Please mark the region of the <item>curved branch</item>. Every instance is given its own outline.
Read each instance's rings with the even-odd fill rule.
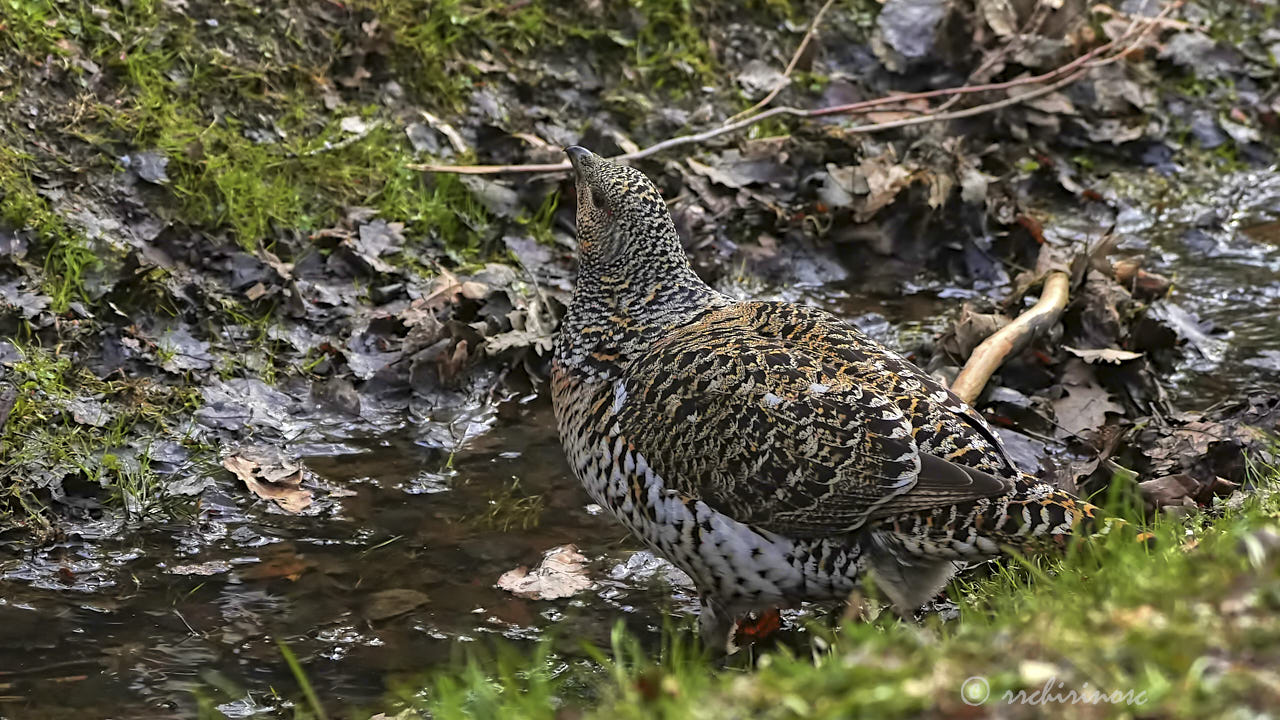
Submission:
[[[994,333],[977,346],[950,388],[960,399],[969,404],[973,404],[984,388],[990,378],[1009,356],[1022,350],[1035,338],[1056,324],[1066,306],[1069,296],[1069,277],[1065,272],[1054,271],[1046,277],[1040,298],[1031,308],[1017,317],[1013,322]]]

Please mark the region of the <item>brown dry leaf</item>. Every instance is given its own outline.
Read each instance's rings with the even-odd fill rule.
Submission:
[[[1074,386],[1067,390],[1068,394],[1052,403],[1059,425],[1070,434],[1079,435],[1096,429],[1104,424],[1108,412],[1123,414],[1123,408],[1112,400],[1106,390],[1099,386]]]
[[[1101,349],[1081,349],[1068,346],[1063,346],[1066,351],[1090,364],[1104,363],[1119,364],[1126,361],[1142,358],[1143,353],[1111,348]]]
[[[926,170],[922,173],[929,190],[927,201],[930,207],[934,209],[940,208],[946,202],[955,186],[955,182],[951,173],[935,173]]]
[[[1273,244],[1280,245],[1280,221],[1272,221],[1244,228],[1241,232],[1255,241],[1266,242]]]
[[[1192,476],[1185,474],[1176,474],[1150,480],[1139,483],[1139,489],[1144,499],[1152,507],[1156,509],[1174,506],[1183,506],[1192,507],[1196,505],[1195,496],[1202,492],[1201,483]]]
[[[1129,258],[1116,261],[1111,268],[1117,282],[1128,290],[1135,297],[1142,300],[1153,300],[1165,296],[1172,286],[1172,280],[1162,275],[1148,272],[1141,267],[1142,263],[1142,258]]]
[[[720,185],[734,189],[739,189],[745,186],[745,182],[731,173],[716,167],[701,163],[691,157],[685,160],[692,170],[697,173]]]
[[[1052,404],[1058,425],[1067,432],[1078,436],[1097,429],[1105,424],[1107,412],[1123,414],[1124,408],[1112,400],[1107,390],[1096,383],[1093,376],[1093,370],[1081,360],[1069,360],[1063,372],[1063,382],[1066,395],[1056,400]]]
[[[504,573],[498,580],[496,586],[519,597],[538,600],[549,600],[572,596],[580,591],[590,589],[594,583],[587,577],[586,558],[579,553],[575,545],[569,544],[553,548],[545,553],[542,563],[531,572],[524,565]]]
[[[882,208],[893,202],[899,192],[910,184],[912,177],[912,172],[905,167],[894,162],[892,158],[884,156],[865,158],[858,167],[867,189],[867,197],[864,205],[856,216],[862,220],[868,219]]]
[[[236,571],[236,577],[245,580],[266,580],[280,578],[296,581],[307,570],[313,566],[312,562],[296,552],[291,543],[284,543],[262,549],[259,563]]]
[[[998,37],[1005,38],[1016,35],[1018,27],[1018,20],[1017,13],[1009,0],[979,0],[978,7],[988,25]]]
[[[941,341],[942,349],[952,357],[962,360],[967,359],[976,347],[987,338],[1010,323],[1011,319],[999,313],[980,313],[969,303],[965,303],[962,307],[960,316],[951,331]]]
[[[453,273],[441,268],[439,275],[432,280],[430,291],[418,300],[413,301],[413,305],[425,310],[431,310],[455,301],[462,294],[463,284]]]
[[[1247,428],[1237,423],[1222,423],[1196,420],[1176,428],[1170,428],[1163,431],[1152,441],[1143,445],[1142,451],[1150,461],[1150,471],[1154,474],[1174,474],[1187,467],[1196,459],[1209,455],[1211,445],[1218,443],[1228,443],[1242,448],[1249,447],[1254,439]]]
[[[223,467],[235,474],[258,497],[272,501],[283,510],[292,514],[299,513],[311,505],[313,500],[311,491],[300,487],[302,480],[302,467],[294,463],[284,463],[267,465],[241,454],[229,456],[222,461]]]
[[[259,255],[261,260],[274,270],[282,280],[288,281],[293,279],[293,272],[294,264],[281,261],[279,257],[270,251],[262,250]]]
[[[392,618],[409,612],[428,602],[429,598],[426,594],[415,590],[404,588],[383,590],[371,595],[365,603],[364,614],[368,619],[376,621]]]

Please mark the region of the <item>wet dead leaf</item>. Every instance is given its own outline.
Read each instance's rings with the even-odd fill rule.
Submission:
[[[979,0],[978,5],[984,19],[995,34],[1000,37],[1008,37],[1014,35],[1017,31],[1017,14],[1009,0]]]
[[[170,574],[178,575],[209,576],[225,573],[231,571],[231,563],[221,560],[216,560],[202,563],[184,564],[170,566],[167,571]]]
[[[307,570],[312,567],[313,563],[301,555],[297,554],[290,544],[264,549],[260,563],[240,570],[235,574],[242,580],[267,580],[281,578],[296,581]]]
[[[366,602],[364,610],[365,617],[374,621],[392,618],[409,612],[428,602],[429,598],[426,594],[415,590],[404,588],[385,590],[372,594]]]
[[[1124,408],[1112,400],[1109,392],[1094,381],[1092,369],[1079,360],[1070,360],[1063,376],[1065,395],[1052,403],[1057,422],[1064,431],[1077,436],[1097,429],[1105,424],[1107,413],[1123,414]]]
[[[1113,273],[1116,281],[1127,289],[1135,297],[1141,300],[1155,300],[1167,294],[1172,285],[1172,280],[1160,274],[1148,272],[1141,267],[1143,261],[1139,258],[1127,258],[1115,262],[1113,266]]]
[[[1101,349],[1081,349],[1068,346],[1063,346],[1066,351],[1090,364],[1106,363],[1117,364],[1142,357],[1143,353],[1111,348]]]
[[[1243,234],[1256,241],[1280,245],[1280,221],[1273,221],[1248,227],[1242,229]]]
[[[864,205],[855,216],[862,220],[868,219],[882,208],[890,204],[897,196],[899,192],[910,184],[912,177],[911,171],[902,165],[896,163],[890,156],[866,157],[857,168],[865,187],[866,199]],[[855,179],[855,188],[860,184]]]
[[[1058,423],[1064,430],[1076,436],[1094,430],[1105,424],[1106,413],[1110,412],[1122,414],[1123,408],[1111,400],[1109,395],[1103,388],[1096,386],[1081,386],[1070,389],[1064,397],[1054,401],[1053,406]]]
[[[1149,480],[1139,483],[1139,489],[1145,501],[1152,507],[1157,509],[1176,506],[1184,506],[1193,507],[1197,504],[1193,498],[1201,492],[1201,483],[1191,476],[1186,474],[1177,474]]]
[[[952,357],[961,360],[967,359],[976,347],[987,338],[1010,323],[1011,319],[1000,313],[980,313],[971,303],[966,303],[962,306],[960,315],[951,331],[941,339],[940,344],[943,350]]]
[[[283,510],[292,514],[300,513],[312,504],[312,491],[300,487],[303,475],[301,466],[290,461],[264,463],[241,454],[229,456],[222,461],[223,467],[235,474],[258,497],[272,501]]]
[[[519,597],[538,600],[550,600],[572,596],[580,591],[590,589],[594,583],[587,577],[586,558],[579,553],[575,545],[569,544],[553,548],[545,553],[542,563],[533,572],[522,566],[504,573],[498,580],[496,586]]]

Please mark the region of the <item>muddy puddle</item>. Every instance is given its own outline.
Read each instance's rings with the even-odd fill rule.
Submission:
[[[617,619],[655,647],[665,613],[692,611],[689,592],[593,505],[565,468],[546,398],[510,399],[460,432],[426,421],[377,436],[328,440],[301,446],[321,499],[309,516],[291,516],[248,501],[230,481],[208,493],[186,522],[130,529],[112,521],[84,525],[62,542],[34,549],[10,543],[0,556],[0,716],[8,718],[81,717],[144,718],[190,716],[201,704],[228,717],[285,716],[296,687],[276,642],[285,642],[302,661],[311,682],[333,711],[377,705],[393,685],[408,685],[496,636],[529,647],[553,630],[557,656],[567,663],[582,661],[582,642],[604,646]],[[1256,385],[1280,387],[1280,250],[1274,229],[1280,218],[1280,179],[1272,172],[1235,175],[1192,202],[1154,203],[1148,211],[1122,210],[1115,222],[1122,249],[1147,253],[1151,269],[1176,279],[1175,300],[1225,333],[1206,333],[1216,342],[1177,368],[1183,404],[1201,406]],[[916,336],[937,332],[959,303],[955,294],[928,288],[906,298],[860,295],[854,287],[835,286],[813,296],[890,344],[909,345]],[[517,566],[535,564],[545,549],[573,542],[589,560],[595,588],[567,600],[541,602],[519,599],[493,586],[499,575]]]
[[[294,685],[276,643],[283,640],[304,662],[309,678],[326,699],[343,698],[341,705],[373,704],[394,680],[463,657],[463,645],[495,636],[532,642],[553,627],[565,640],[561,655],[572,656],[581,641],[606,644],[615,618],[622,617],[641,637],[657,633],[662,609],[689,599],[671,592],[662,568],[645,557],[631,559],[632,547],[566,472],[548,402],[535,398],[456,454],[428,446],[412,428],[386,438],[346,443],[342,453],[306,458],[315,479],[344,495],[318,517],[238,511],[232,499],[206,496],[198,516],[185,525],[152,528],[122,540],[64,542],[5,562],[0,629],[0,716],[37,717],[22,709],[40,707],[51,717],[74,710],[84,717],[156,717],[159,711],[188,714],[201,696],[230,718],[269,714],[282,706],[272,687],[289,696]],[[537,603],[519,599],[493,586],[503,571],[538,561],[543,550],[572,541],[591,559],[596,589],[570,602]]]

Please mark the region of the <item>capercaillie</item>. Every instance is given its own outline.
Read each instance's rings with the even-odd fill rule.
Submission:
[[[934,596],[965,562],[992,558],[1007,548],[1028,549],[1060,540],[1097,508],[1019,471],[985,420],[930,375],[827,312],[800,304],[738,301],[713,290],[692,271],[660,193],[639,170],[609,162],[578,146],[566,149],[576,172],[579,270],[573,298],[555,345],[552,376],[554,409],[566,458],[590,495],[643,542],[691,576],[701,596],[701,631],[706,644],[723,650],[734,618],[753,611],[846,597],[868,573],[899,613],[911,613]]]

